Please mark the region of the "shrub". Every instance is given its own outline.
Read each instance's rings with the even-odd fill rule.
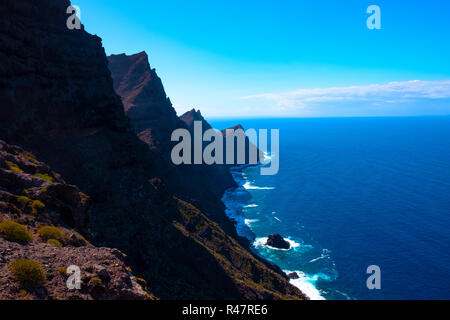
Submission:
[[[57,269],[58,273],[63,274],[63,275],[67,274],[67,268],[65,267],[61,267]]]
[[[147,284],[146,280],[141,278],[135,277],[134,278],[138,284],[142,285],[140,286],[146,287],[147,285]]]
[[[87,195],[82,192],[79,192],[80,198],[82,203],[85,203],[89,198]]]
[[[144,293],[146,297],[147,300],[153,300],[151,301],[156,300],[155,298],[146,291],[144,291]]]
[[[39,163],[31,153],[27,152],[22,152],[21,154],[24,158],[33,163],[37,164]]]
[[[5,161],[8,166],[10,171],[13,171],[18,173],[22,173],[24,171],[20,169],[18,165],[10,161]]]
[[[101,279],[99,278],[94,278],[96,277],[92,278],[91,278],[88,284],[90,286],[102,286],[102,284],[103,284]]]
[[[19,205],[23,208],[26,207],[31,200],[31,199],[25,196],[19,196],[16,200]]]
[[[25,259],[21,259],[15,261],[10,265],[9,270],[13,275],[15,280],[20,282],[23,286],[27,286],[36,287],[41,286],[46,280],[46,275],[45,271],[40,264],[36,261]]]
[[[49,182],[53,183],[56,180],[53,177],[47,174],[36,173],[34,176],[46,181]]]
[[[28,295],[27,291],[22,289],[23,290],[20,290],[18,294],[19,296],[19,297],[23,298],[27,296]]]
[[[33,214],[37,214],[39,210],[43,210],[41,209],[45,208],[45,204],[38,200],[34,200],[31,205],[32,211]]]
[[[10,220],[5,220],[0,223],[0,233],[2,233],[8,240],[15,241],[29,242],[32,240],[32,236],[30,232],[28,230],[26,226],[20,224]]]
[[[61,242],[55,239],[49,239],[48,241],[47,239],[47,244],[52,245],[54,245],[60,248],[62,247],[62,246]]]
[[[46,226],[39,228],[37,232],[38,235],[45,240],[54,239],[58,240],[62,240],[64,235],[62,231],[58,228],[53,226]]]

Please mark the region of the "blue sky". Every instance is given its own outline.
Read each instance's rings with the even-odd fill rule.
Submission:
[[[439,0],[347,0],[343,1],[327,0],[281,0],[277,1],[231,0],[152,1],[146,0],[73,0],[73,4],[81,7],[81,17],[87,31],[101,37],[107,53],[136,53],[144,50],[149,54],[151,66],[157,70],[174,105],[179,114],[194,107],[201,109],[206,116],[248,117],[331,116],[376,116],[450,114],[450,38],[450,2]],[[382,30],[369,30],[365,24],[369,15],[365,12],[371,3],[381,7]]]

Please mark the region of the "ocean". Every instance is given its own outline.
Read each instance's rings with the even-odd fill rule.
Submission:
[[[279,157],[281,171],[275,176],[261,176],[259,166],[232,170],[240,188],[227,191],[223,199],[229,216],[235,220],[240,234],[251,239],[254,251],[287,271],[296,271],[301,278],[292,282],[313,299],[450,299],[450,117],[401,117],[395,118],[322,118],[300,119],[213,119],[211,123],[215,129],[223,129],[240,123],[247,129],[280,129],[280,149],[278,154],[269,153],[270,157]],[[277,232],[289,240],[293,247],[289,250],[277,250],[264,246],[266,237]],[[372,265],[380,266],[381,273],[381,290],[367,289],[367,268]]]

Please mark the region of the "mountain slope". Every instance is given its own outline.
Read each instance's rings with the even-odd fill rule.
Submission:
[[[124,262],[124,255],[116,249],[97,248],[87,241],[90,237],[89,222],[92,203],[89,197],[81,192],[76,186],[66,184],[62,178],[43,163],[38,161],[32,154],[16,146],[9,145],[0,140],[0,299],[55,299],[59,300],[66,299],[118,299],[154,299],[151,295],[144,290],[138,282],[144,283],[133,276]],[[46,280],[37,285],[21,284],[11,271],[12,264],[21,259],[37,261],[42,267],[46,275]],[[68,277],[67,268],[72,265],[79,267],[82,273],[80,290],[68,290],[66,284]]]

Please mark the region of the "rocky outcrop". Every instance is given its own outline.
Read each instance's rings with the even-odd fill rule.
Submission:
[[[246,131],[245,130],[242,125],[238,124],[238,125],[225,129],[221,131],[223,136],[227,136],[229,131],[233,131],[240,130]]]
[[[128,56],[124,54],[108,56],[109,66],[113,80],[115,90],[122,99],[125,112],[130,119],[136,133],[140,134],[144,132],[146,136],[150,135],[158,144],[152,142],[148,139],[144,140],[152,147],[165,153],[170,152],[172,145],[170,137],[174,129],[183,127],[183,123],[177,117],[176,112],[167,96],[161,80],[158,76],[155,69],[151,68],[149,63],[147,54],[142,52],[137,54]]]
[[[260,163],[264,160],[264,152],[257,147],[250,139],[245,133],[245,149],[246,151],[244,159],[244,165],[254,165]],[[221,132],[225,141],[232,135],[241,134],[246,131],[242,125],[238,124],[238,125],[222,130]],[[234,163],[238,163],[238,146],[236,143],[234,150]],[[256,159],[250,158],[250,153],[246,150],[251,150],[251,149],[255,150],[256,154]],[[224,153],[225,155],[225,150]]]
[[[298,274],[299,273],[293,272],[288,274],[287,273],[288,278],[292,280],[295,280],[300,278]]]
[[[116,249],[94,247],[88,240],[90,238],[89,223],[92,201],[75,186],[66,184],[59,174],[52,171],[50,167],[39,161],[30,153],[18,147],[9,145],[0,140],[0,224],[4,227],[0,227],[0,299],[49,299],[53,300],[80,299],[86,300],[99,299],[136,299],[141,300],[154,298],[137,281],[124,262],[125,255]],[[43,268],[47,279],[39,286],[25,286],[15,278],[10,269],[12,263],[22,258],[38,262]],[[80,290],[69,290],[65,284],[69,276],[66,269],[70,266],[80,267],[81,283]],[[29,238],[20,238],[20,234],[13,234],[13,227],[5,228],[6,223],[14,224],[24,229],[23,234],[29,234]],[[53,227],[53,233],[48,236],[42,232],[42,227]],[[50,237],[57,238],[49,241]]]
[[[194,126],[194,122],[197,121],[201,122],[203,130],[205,131],[213,128],[211,126],[202,115],[200,110],[193,109],[183,114],[180,118],[186,125],[189,130],[193,132]]]
[[[265,245],[275,248],[282,249],[290,249],[290,243],[284,239],[281,235],[277,234],[275,234],[269,236],[267,241]]]
[[[1,0],[0,5],[0,109],[0,138],[34,153],[37,157],[62,175],[69,185],[75,185],[90,197],[92,204],[90,224],[93,244],[103,247],[117,248],[127,254],[127,263],[147,280],[150,291],[162,299],[190,299],[209,298],[221,299],[258,298],[300,299],[304,297],[299,290],[291,286],[280,271],[255,257],[227,234],[233,233],[226,228],[227,220],[220,221],[221,212],[215,209],[214,198],[207,204],[208,189],[192,188],[196,176],[175,171],[165,157],[164,149],[168,149],[159,135],[166,128],[150,127],[148,135],[161,143],[160,148],[151,148],[137,137],[135,129],[125,114],[121,98],[115,93],[106,57],[99,38],[82,30],[69,30],[66,26],[68,0]],[[61,227],[83,225],[85,220],[72,214],[80,209],[73,201],[76,197],[74,190],[67,192],[61,187],[49,190],[60,197],[60,202],[49,205],[62,220]],[[183,199],[193,199],[197,195],[202,209],[208,206],[207,217],[199,209],[187,222],[174,195],[181,195]],[[4,180],[7,185],[1,190],[17,196],[23,184],[32,190],[37,187],[35,178],[31,176],[24,180],[16,180],[7,171]],[[98,262],[93,251],[85,251],[88,260],[76,261],[89,273],[97,272],[95,265],[104,266],[109,274],[116,271]],[[211,229],[211,235],[222,234],[210,242],[202,242],[197,238],[197,230],[208,236],[207,228]],[[104,292],[103,283],[95,279],[87,284],[95,289],[95,295]],[[50,260],[36,258],[54,280],[56,275],[47,266]],[[63,256],[67,249],[63,247],[55,251],[54,261]],[[35,250],[27,250],[28,255],[48,244],[38,242]],[[76,211],[58,211],[58,206],[71,208]],[[51,224],[54,218],[51,211],[45,217]],[[12,280],[8,278],[2,284],[4,288]],[[45,257],[54,254],[44,249]],[[57,183],[62,181],[48,173]],[[104,256],[109,256],[112,251],[104,251]],[[111,281],[122,287],[112,276]],[[117,261],[119,269],[124,265]]]

